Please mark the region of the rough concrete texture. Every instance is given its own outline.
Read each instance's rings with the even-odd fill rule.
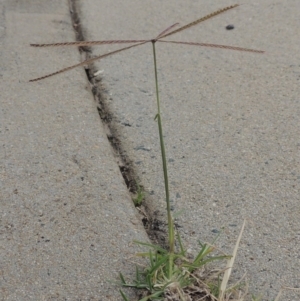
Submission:
[[[234,276],[237,280],[246,271],[250,282],[250,292],[263,296],[263,300],[273,300],[282,285],[300,287],[300,204],[299,200],[300,182],[300,98],[300,61],[299,0],[283,1],[263,0],[259,1],[244,1],[243,5],[169,38],[177,40],[224,44],[266,50],[264,55],[218,49],[168,44],[157,44],[157,51],[163,120],[171,190],[175,211],[185,211],[177,218],[186,246],[196,252],[198,240],[211,241],[221,227],[225,227],[218,246],[231,252],[244,218],[248,221],[240,247]],[[148,195],[148,200],[153,211],[158,210],[162,213],[165,208],[162,170],[156,122],[152,121],[156,113],[152,50],[150,43],[102,60],[96,64],[96,70],[101,70],[102,82],[105,86],[104,95],[114,115],[114,125],[118,130],[125,153],[133,163],[138,176]],[[81,22],[86,32],[86,39],[91,40],[152,38],[172,24],[178,22],[183,25],[225,6],[233,4],[233,1],[164,1],[78,0]],[[285,292],[281,300],[298,301],[300,297],[298,292]],[[108,46],[94,47],[94,54],[102,54],[122,46]],[[230,23],[236,27],[229,31],[224,28]]]
[[[75,36],[70,17],[67,1],[54,0],[48,1],[27,1],[8,0],[0,2],[1,13],[0,24],[1,59],[0,104],[0,301],[53,300],[121,300],[115,283],[121,270],[124,274],[131,274],[135,268],[129,259],[138,249],[131,243],[135,239],[146,241],[147,237],[132,202],[119,170],[113,151],[108,141],[83,69],[78,69],[58,77],[43,82],[29,83],[28,80],[39,75],[79,61],[80,57],[77,50],[56,49],[44,50],[29,47],[29,43],[41,41],[74,40]]]

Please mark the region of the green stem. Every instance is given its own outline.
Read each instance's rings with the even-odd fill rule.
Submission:
[[[156,92],[157,106],[158,112],[156,116],[158,123],[159,134],[162,159],[163,167],[164,181],[166,198],[167,208],[168,223],[169,241],[169,250],[170,254],[169,267],[169,278],[172,274],[173,262],[173,258],[175,241],[174,234],[174,228],[173,219],[171,213],[169,190],[168,174],[165,149],[163,137],[162,123],[161,119],[160,104],[159,96],[158,81],[157,70],[156,57],[155,44],[156,40],[152,40],[153,52],[154,62],[155,76]]]

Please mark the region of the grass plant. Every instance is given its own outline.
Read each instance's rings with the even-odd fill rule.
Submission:
[[[241,237],[244,229],[245,221],[243,225],[235,246],[232,256],[222,255],[213,255],[213,251],[216,249],[213,244],[200,244],[200,250],[192,260],[183,245],[179,234],[174,227],[174,222],[171,210],[167,163],[163,134],[162,116],[160,106],[159,87],[157,69],[156,50],[155,46],[157,42],[180,44],[228,49],[233,50],[260,53],[264,51],[232,46],[194,42],[187,42],[164,40],[165,38],[189,28],[238,6],[239,5],[232,5],[219,10],[184,26],[174,29],[178,24],[177,22],[160,33],[156,38],[148,40],[115,40],[93,41],[72,42],[49,44],[30,44],[35,47],[56,46],[86,46],[106,44],[131,44],[131,45],[87,60],[83,62],[60,70],[42,77],[30,81],[36,81],[64,72],[83,65],[89,64],[95,61],[146,43],[152,43],[156,95],[157,111],[155,118],[157,120],[161,152],[168,226],[168,248],[166,249],[154,244],[136,241],[140,246],[147,247],[150,251],[138,253],[137,256],[144,257],[148,259],[148,265],[141,269],[136,266],[136,273],[135,278],[132,282],[128,282],[121,272],[120,277],[121,285],[125,287],[132,287],[143,290],[139,301],[155,300],[176,301],[174,300],[187,301],[201,300],[206,301],[222,301],[233,300],[240,301],[244,300],[247,288],[239,283],[235,284],[234,286],[228,287],[229,280]],[[227,258],[227,264],[224,270],[218,271],[213,271],[207,268],[209,263],[218,260],[223,260]],[[144,196],[143,192],[138,185],[137,197],[133,199],[135,206],[140,206]],[[121,289],[120,292],[124,301],[130,301]],[[274,301],[279,301],[280,293]],[[252,300],[258,300],[253,297]]]

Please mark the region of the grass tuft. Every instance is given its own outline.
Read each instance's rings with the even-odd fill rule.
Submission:
[[[243,300],[241,299],[232,299],[232,297],[244,295],[243,290],[244,286],[239,283],[229,288],[224,287],[224,283],[228,284],[228,278],[224,277],[221,283],[221,275],[224,270],[219,271],[209,268],[208,264],[215,261],[228,260],[227,266],[233,262],[236,255],[236,252],[244,226],[244,224],[234,251],[233,256],[221,255],[214,255],[215,247],[209,244],[200,244],[200,250],[195,258],[191,259],[186,252],[181,243],[179,243],[179,250],[173,253],[158,246],[153,244],[141,242],[135,242],[138,244],[149,248],[148,252],[139,253],[135,255],[147,258],[149,264],[141,270],[136,266],[136,272],[135,279],[128,283],[120,272],[120,285],[127,287],[131,287],[144,290],[143,296],[139,301],[152,300],[171,300],[190,301],[197,300],[212,301]],[[123,300],[129,300],[122,291]],[[172,274],[169,274],[170,270],[169,264],[172,264]],[[180,237],[177,242],[181,242]],[[225,274],[228,269],[226,267]]]

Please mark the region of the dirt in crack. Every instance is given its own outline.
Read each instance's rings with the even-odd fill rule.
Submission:
[[[85,70],[88,79],[91,85],[93,94],[96,101],[99,115],[105,127],[108,139],[113,149],[122,175],[129,191],[133,194],[137,193],[138,189],[137,182],[137,177],[130,159],[126,155],[126,151],[123,149],[121,141],[118,137],[120,136],[114,124],[114,117],[106,99],[105,95],[107,92],[102,82],[101,78],[93,76],[97,70],[93,64],[90,64]],[[157,211],[153,211],[147,206],[147,202],[146,200],[138,210],[141,214],[144,227],[151,241],[167,249],[167,239],[166,224],[159,217],[162,215]],[[77,8],[77,0],[69,0],[71,18],[76,35],[76,41],[84,41],[84,29],[80,21],[79,12]],[[91,58],[91,54],[92,52],[90,47],[79,47],[79,52],[85,56],[85,60]]]

